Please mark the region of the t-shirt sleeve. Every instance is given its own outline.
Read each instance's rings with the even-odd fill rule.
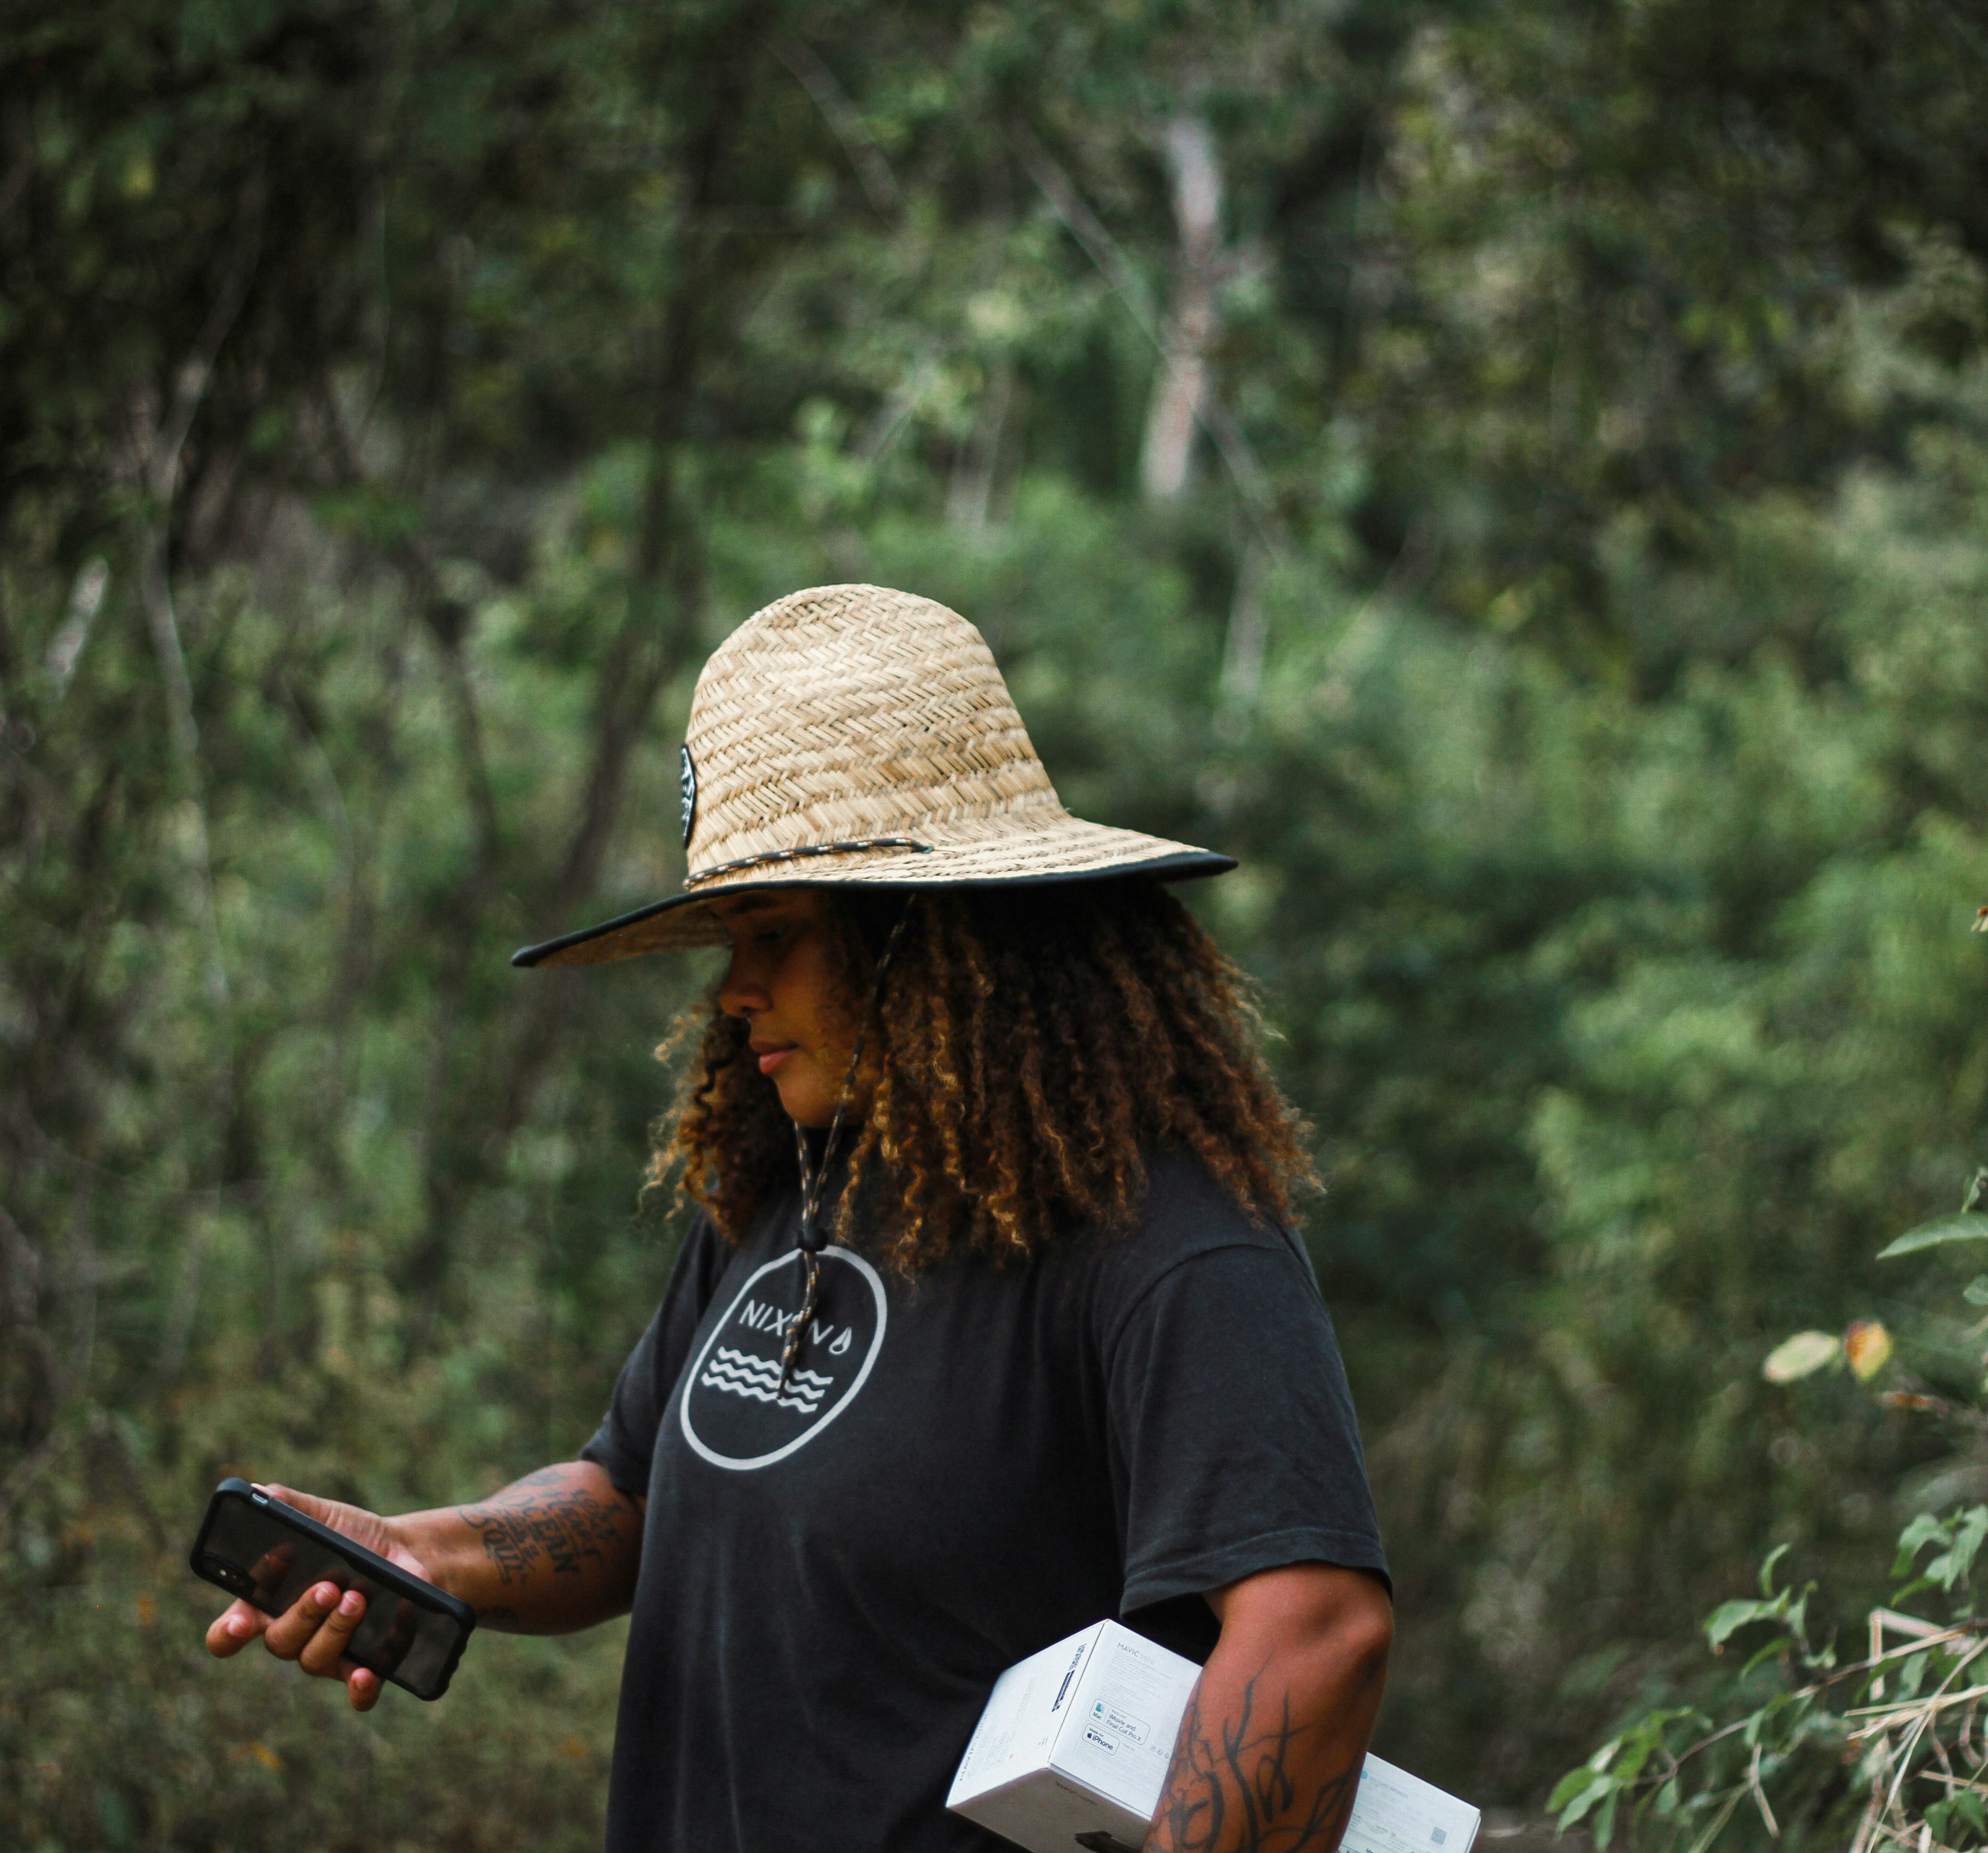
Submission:
[[[1236,1243],[1188,1256],[1140,1293],[1107,1338],[1105,1365],[1114,1472],[1125,1525],[1125,1612],[1225,1586],[1260,1571],[1308,1560],[1388,1574],[1349,1389],[1331,1324],[1309,1270],[1288,1247]]]
[[[601,1466],[615,1486],[641,1499],[648,1496],[654,1452],[659,1428],[705,1311],[715,1293],[730,1251],[708,1219],[700,1215],[685,1238],[658,1310],[624,1366],[603,1421],[579,1456]]]

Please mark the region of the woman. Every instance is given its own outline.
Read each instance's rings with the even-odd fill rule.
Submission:
[[[701,678],[682,762],[688,875],[681,894],[517,955],[519,964],[586,963],[702,943],[731,953],[658,1172],[676,1171],[698,1210],[662,1304],[580,1459],[534,1474],[482,1506],[386,1518],[285,1495],[472,1602],[487,1625],[538,1632],[579,1628],[633,1607],[610,1803],[611,1849],[966,1850],[1005,1844],[943,1810],[945,1790],[995,1678],[1011,1663],[1108,1614],[1205,1662],[1148,1848],[1332,1849],[1349,1811],[1391,1636],[1384,1567],[1337,1351],[1307,1266],[1287,1229],[1291,1191],[1309,1176],[1295,1121],[1255,1055],[1232,970],[1159,883],[1232,867],[1209,851],[1081,822],[1061,809],[978,632],[932,602],[869,587],[796,593],[747,621]],[[379,1681],[343,1659],[360,1602],[325,1584],[272,1622],[237,1604],[209,1632],[218,1654],[254,1638],[372,1704]]]

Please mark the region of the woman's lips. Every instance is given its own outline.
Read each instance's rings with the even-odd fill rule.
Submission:
[[[776,1073],[779,1069],[796,1050],[796,1045],[785,1045],[757,1051],[758,1063],[762,1074],[770,1076]]]

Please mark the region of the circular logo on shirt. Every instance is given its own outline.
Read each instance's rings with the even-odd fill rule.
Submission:
[[[827,1427],[860,1390],[882,1346],[888,1315],[883,1284],[874,1268],[860,1256],[837,1245],[822,1251],[816,1304],[783,1384],[780,1361],[789,1329],[800,1314],[805,1287],[805,1260],[799,1248],[760,1267],[748,1279],[690,1365],[681,1399],[680,1418],[685,1439],[700,1456],[718,1466],[741,1470],[764,1467],[791,1454]]]

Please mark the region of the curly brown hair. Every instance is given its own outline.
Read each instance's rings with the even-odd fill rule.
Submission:
[[[837,896],[835,920],[844,994],[867,1014],[861,1060],[849,1097],[869,1104],[849,1149],[851,1179],[838,1216],[859,1195],[875,1208],[883,1255],[908,1274],[962,1249],[1019,1261],[1068,1227],[1124,1228],[1143,1199],[1146,1154],[1169,1145],[1194,1154],[1253,1217],[1288,1220],[1295,1192],[1317,1188],[1302,1121],[1278,1089],[1256,1050],[1258,1023],[1244,977],[1178,901],[1156,881],[1136,877],[1056,885]],[[750,1026],[717,1010],[714,989],[698,1047],[685,1072],[675,1113],[660,1124],[651,1182],[681,1169],[678,1186],[735,1243],[767,1195],[792,1185],[796,1172],[792,1124],[746,1049]],[[878,955],[901,914],[903,931],[874,997]]]

